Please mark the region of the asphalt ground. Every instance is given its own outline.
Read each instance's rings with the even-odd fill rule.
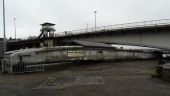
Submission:
[[[0,74],[0,96],[170,96],[170,82],[164,81],[160,79],[156,78],[151,78],[151,76],[155,71],[155,67],[159,61],[153,60],[139,60],[137,61],[125,61],[101,63],[92,63],[88,62],[88,63],[65,64],[55,66],[47,67],[45,72],[32,73],[20,74],[11,75],[5,74]]]

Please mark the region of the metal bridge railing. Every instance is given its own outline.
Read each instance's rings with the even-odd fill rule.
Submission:
[[[61,36],[73,35],[87,33],[91,33],[98,32],[103,31],[101,32],[112,30],[124,29],[129,28],[134,28],[143,27],[156,26],[165,25],[169,25],[170,23],[170,19],[160,19],[162,20],[157,20],[147,21],[137,22],[129,23],[119,24],[104,26],[94,28],[82,29],[69,31],[61,32],[63,34],[57,35],[56,36],[56,37]]]

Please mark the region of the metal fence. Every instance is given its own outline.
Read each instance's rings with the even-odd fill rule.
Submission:
[[[33,65],[27,64],[23,62],[21,62],[16,65],[10,66],[12,67],[11,74],[24,73],[37,72],[44,71],[45,69],[44,68],[44,64],[42,63],[38,65]]]
[[[16,65],[10,65],[12,64],[8,65],[3,65],[3,60],[0,60],[0,73],[4,73],[3,72],[10,74],[26,73],[37,72],[41,72],[45,70],[44,64],[42,63],[38,65],[30,65],[29,63],[29,65],[23,62],[20,62]]]
[[[137,22],[129,23],[119,24],[104,26],[102,26],[94,28],[90,28],[75,30],[70,31],[60,32],[61,33],[60,35],[56,35],[56,37],[58,36],[62,36],[73,35],[86,33],[101,32],[99,31],[105,32],[103,31],[108,31],[113,30],[111,31],[115,30],[129,28],[134,28],[145,27],[154,26],[169,25],[170,23],[170,19],[163,19],[159,20],[155,20],[147,21]]]

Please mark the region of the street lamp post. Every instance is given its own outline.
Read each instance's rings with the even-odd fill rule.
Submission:
[[[4,38],[3,42],[4,40],[3,49],[5,50],[3,50],[5,54],[6,48],[6,31],[5,27],[6,29],[5,22],[5,1],[3,0],[3,28],[4,34]]]
[[[96,30],[96,15],[97,11],[94,11],[95,17],[95,32]]]
[[[88,31],[88,23],[86,24],[87,26],[87,33]]]
[[[16,39],[16,21],[15,23],[16,19],[17,18],[14,18],[14,22],[15,32],[15,41]]]
[[[6,31],[5,27],[6,29],[5,22],[5,1],[3,0],[3,30],[4,34],[3,45],[3,54],[6,52]],[[4,69],[4,60],[2,60],[2,66],[1,64],[2,71],[3,73]],[[4,57],[5,56],[3,55],[3,59]]]

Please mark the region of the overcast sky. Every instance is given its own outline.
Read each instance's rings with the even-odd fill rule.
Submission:
[[[17,32],[17,37],[20,38],[24,38],[30,36],[38,36],[40,33],[40,24],[44,22],[48,22],[55,23],[56,32],[60,32],[78,29],[87,28],[87,22],[89,25],[89,27],[94,27],[94,12],[96,9],[97,13],[97,26],[109,25],[139,21],[149,20],[162,19],[169,19],[170,17],[170,0],[5,0],[6,8],[6,27],[7,37],[13,37],[14,39],[14,22],[13,18],[16,18]],[[0,37],[3,37],[3,32],[2,13],[2,0],[0,0]]]

